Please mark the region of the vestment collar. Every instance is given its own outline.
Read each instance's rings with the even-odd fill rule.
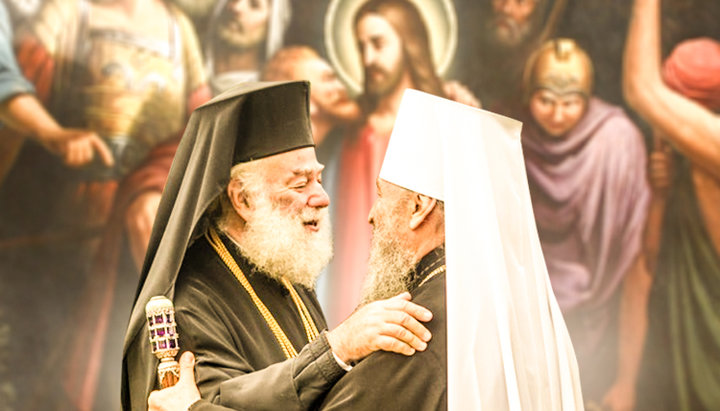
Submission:
[[[416,266],[414,272],[411,277],[409,283],[409,291],[413,291],[425,282],[438,273],[438,271],[444,271],[445,263],[445,250],[444,243],[423,256]]]

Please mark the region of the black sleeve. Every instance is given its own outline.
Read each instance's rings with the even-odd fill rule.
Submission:
[[[382,409],[395,410],[447,410],[446,383],[446,375],[441,363],[433,352],[421,352],[409,357],[399,354],[384,352],[375,352],[358,364],[334,385],[324,400],[320,409],[325,410],[378,410]]]
[[[197,359],[195,369],[196,378],[202,397],[207,401],[234,409],[273,410],[304,410],[314,407],[322,397],[345,372],[335,361],[325,334],[321,334],[319,338],[302,349],[297,357],[274,364],[260,370],[254,370],[243,355],[234,345],[228,331],[228,325],[222,322],[220,313],[214,313],[211,303],[204,306],[178,310],[177,315],[178,324],[182,326],[182,340],[195,354]],[[210,406],[201,402],[198,407]]]
[[[224,407],[220,405],[213,404],[206,400],[199,400],[191,405],[188,409],[188,411],[235,411],[231,409]]]

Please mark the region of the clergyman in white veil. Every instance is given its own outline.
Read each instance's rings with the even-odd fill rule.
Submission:
[[[447,341],[447,409],[500,410],[583,410],[583,405],[576,359],[564,321],[550,284],[535,224],[520,141],[521,122],[414,90],[406,90],[379,177],[380,183],[384,181],[443,202],[445,235]]]

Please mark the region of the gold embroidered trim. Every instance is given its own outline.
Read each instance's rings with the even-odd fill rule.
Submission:
[[[222,260],[241,285],[247,291],[256,307],[265,320],[285,354],[286,358],[295,358],[298,354],[296,350],[272,314],[256,294],[253,288],[234,259],[220,239],[218,234],[215,229],[211,228],[205,233],[205,237]],[[304,303],[292,285],[286,278],[282,278],[282,283],[288,290],[300,314],[306,333],[309,342],[314,341],[319,335],[317,328]]]
[[[422,280],[418,286],[419,287],[426,283],[428,281],[433,277],[437,275],[446,271],[446,266],[442,265],[431,272]]]

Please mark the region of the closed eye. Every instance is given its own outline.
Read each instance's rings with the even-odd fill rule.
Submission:
[[[293,189],[302,189],[306,187],[308,183],[308,180],[306,179],[302,179],[304,180],[297,181],[290,185],[292,186],[289,186]]]

